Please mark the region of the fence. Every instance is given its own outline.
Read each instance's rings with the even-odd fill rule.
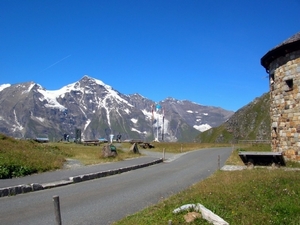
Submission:
[[[257,144],[271,144],[271,141],[269,140],[239,140],[238,143],[241,144],[252,144],[250,145]]]

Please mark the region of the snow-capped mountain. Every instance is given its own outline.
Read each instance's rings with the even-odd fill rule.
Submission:
[[[63,87],[59,90],[51,91],[45,89],[40,85],[33,82],[22,83],[13,85],[7,84],[0,85],[0,132],[18,138],[35,138],[42,135],[46,135],[52,140],[58,140],[62,138],[64,134],[69,134],[71,138],[75,138],[75,129],[81,129],[81,139],[86,140],[102,138],[107,138],[111,134],[121,134],[123,139],[140,139],[150,141],[155,139],[167,141],[193,141],[196,136],[200,132],[219,125],[226,121],[234,112],[228,111],[217,107],[207,106],[203,106],[186,100],[180,101],[172,98],[168,98],[156,104],[156,103],[138,94],[129,95],[125,95],[115,90],[110,86],[105,84],[101,81],[85,75],[81,80]]]

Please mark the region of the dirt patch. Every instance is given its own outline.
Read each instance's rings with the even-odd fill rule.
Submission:
[[[73,159],[66,159],[66,162],[64,164],[63,169],[71,169],[80,167],[84,166],[79,160]]]

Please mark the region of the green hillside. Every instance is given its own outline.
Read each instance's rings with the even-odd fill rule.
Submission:
[[[203,132],[196,137],[196,142],[209,143],[236,143],[241,140],[270,140],[270,117],[269,113],[270,107],[270,102],[269,93],[265,93],[260,97],[255,99],[250,103],[245,106],[239,110],[227,121],[223,124],[219,126]]]

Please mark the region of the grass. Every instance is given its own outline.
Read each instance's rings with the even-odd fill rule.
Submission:
[[[84,145],[66,142],[54,143],[40,143],[30,140],[17,140],[6,136],[0,133],[0,179],[4,179],[29,175],[35,173],[39,173],[59,169],[61,169],[68,158],[78,159],[81,163],[86,165],[123,160],[127,158],[139,157],[140,155],[135,154],[129,150],[131,144],[125,143],[120,145],[116,142],[118,155],[117,157],[103,158],[102,155],[102,148],[104,144],[100,146],[84,146]]]
[[[286,171],[282,169],[274,169],[258,168],[258,169],[235,171],[218,171],[208,178],[173,196],[139,212],[114,223],[114,225],[127,225],[131,224],[148,225],[166,225],[171,219],[172,225],[187,224],[209,224],[207,221],[201,218],[189,223],[185,222],[184,215],[188,212],[184,212],[177,214],[172,214],[173,210],[185,204],[193,204],[200,203],[221,217],[231,225],[251,225],[255,224],[292,225],[300,224],[300,206],[298,202],[300,195],[300,187],[298,184],[300,172],[296,170]],[[256,145],[248,146],[238,146],[233,152],[226,164],[237,165],[244,165],[238,156],[238,151],[251,151],[255,150],[264,151],[270,151],[269,145]],[[288,167],[299,166],[299,163],[292,163],[288,162]]]
[[[175,153],[179,153],[186,152],[194,150],[206,148],[221,147],[226,147],[231,146],[230,144],[214,143],[169,143],[159,142],[155,143],[156,142],[152,143],[155,147],[156,148],[152,148],[151,151],[162,152],[165,150],[165,152]]]
[[[287,172],[279,170],[253,169],[255,170],[231,171],[233,172],[219,171],[212,176],[201,182],[194,185],[188,189],[144,210],[115,223],[115,225],[123,225],[136,224],[143,225],[168,224],[168,220],[172,220],[172,224],[186,224],[183,217],[186,212],[175,214],[172,213],[173,210],[185,204],[196,203],[200,203],[221,217],[231,225],[276,224],[276,225],[289,224],[299,224],[300,218],[300,205],[297,203],[300,196],[300,188],[298,184],[299,176],[299,171],[291,171]],[[208,224],[204,219],[196,219],[192,224]]]
[[[54,146],[58,148],[72,156],[70,158],[79,160],[82,164],[87,165],[102,163],[109,162],[120,161],[129,158],[139,157],[140,155],[135,154],[131,151],[130,150],[130,143],[114,143],[115,147],[116,145],[118,155],[114,159],[113,157],[105,158],[102,157],[102,147],[107,144],[103,143],[99,146],[85,146],[81,144],[77,144],[68,142],[60,142],[58,143],[49,143],[46,145],[53,146]]]
[[[244,144],[243,145],[239,145],[233,146],[234,151],[233,151],[231,155],[227,160],[226,164],[229,165],[244,165],[243,161],[240,158],[238,153],[241,151],[260,151],[260,152],[264,151],[269,152],[271,151],[271,147],[270,145],[262,144],[254,144],[250,145]]]
[[[39,144],[33,141],[17,140],[0,134],[0,178],[5,178],[18,177],[35,173],[39,172],[43,172],[60,168],[63,164],[65,160],[65,157],[70,157],[70,154],[54,146],[50,146]]]

